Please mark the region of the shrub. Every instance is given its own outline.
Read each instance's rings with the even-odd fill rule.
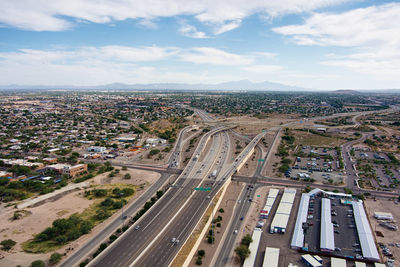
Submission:
[[[128,180],[131,179],[131,175],[128,173],[124,175],[123,178],[124,179]]]
[[[61,254],[57,253],[53,253],[50,257],[49,262],[52,266],[53,265],[57,263],[61,260],[62,256]]]
[[[201,257],[205,256],[205,251],[203,250],[199,250],[197,254],[199,254],[197,255]]]
[[[0,245],[2,245],[2,249],[4,250],[8,250],[7,251],[11,249],[16,243],[14,240],[10,239],[6,239],[6,240],[1,241]]]
[[[220,208],[219,211],[220,213],[224,213],[224,209],[222,208]]]
[[[44,262],[41,260],[35,260],[37,261],[33,261],[30,265],[30,267],[44,267],[46,266]]]
[[[196,261],[197,266],[198,265],[202,265],[202,258],[200,257],[198,257]]]

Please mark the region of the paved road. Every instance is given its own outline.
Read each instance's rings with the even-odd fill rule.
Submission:
[[[242,226],[243,220],[240,219],[245,217],[249,209],[252,202],[249,201],[249,198],[254,198],[255,189],[249,192],[248,184],[246,184],[246,188],[243,190],[238,199],[238,205],[236,205],[230,226],[227,230],[227,236],[223,243],[218,255],[215,256],[216,258],[214,266],[229,266],[231,257],[237,236],[234,233],[235,230],[242,231]]]
[[[244,176],[233,176],[232,181],[242,182],[246,183],[254,181],[256,178],[255,184],[260,185],[266,185],[287,186],[294,187],[303,189],[308,185],[314,188],[317,187],[323,189],[333,190],[337,189],[339,190],[343,188],[335,185],[321,184],[306,183],[301,181],[278,178],[268,177],[257,178]],[[369,193],[373,196],[383,198],[389,198],[398,197],[399,195],[398,193],[378,191],[371,190],[367,190],[356,188],[352,189],[353,194],[358,194]]]
[[[207,169],[206,165],[198,162],[198,157],[206,146],[207,137],[225,128],[220,128],[209,132],[203,136],[193,156],[174,186],[168,190],[166,194],[156,203],[154,207],[145,214],[137,224],[141,227],[137,230],[132,226],[125,235],[120,239],[107,251],[90,263],[91,266],[127,266],[136,260],[143,259],[144,262],[136,266],[146,266],[146,261],[151,261],[155,258],[163,258],[164,256],[157,252],[157,257],[142,257],[143,252],[148,248],[154,248],[154,242],[161,242],[159,234],[165,227],[167,223],[174,219],[175,215],[179,213],[179,209],[185,206],[187,202],[193,214],[192,203],[199,203],[199,196],[202,196],[205,192],[193,191],[193,188],[199,186],[202,180],[202,174],[197,171],[202,168]],[[212,156],[205,156],[205,162],[209,161],[209,165],[213,164],[211,157],[215,158],[219,153],[219,149],[211,149],[208,154]],[[221,147],[217,144],[222,144],[220,137],[214,147]],[[214,194],[219,187],[215,187]],[[209,186],[208,182],[203,186]],[[176,249],[180,246],[173,246]],[[203,200],[207,198],[204,195]],[[191,230],[189,226],[187,230]]]
[[[120,227],[122,223],[121,217],[118,216],[100,232],[85,244],[81,247],[73,254],[64,260],[60,265],[62,267],[68,267],[78,265],[82,261],[83,261],[85,256],[92,251],[97,248],[102,241],[116,231],[116,229]],[[124,214],[128,216],[134,216],[138,210],[142,208],[146,201],[156,194],[156,193],[162,186],[170,177],[171,175],[164,172],[159,179],[144,193],[134,202],[131,205],[124,209]]]

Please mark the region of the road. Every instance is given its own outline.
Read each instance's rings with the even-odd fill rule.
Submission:
[[[84,259],[86,255],[95,249],[107,238],[118,229],[122,225],[122,221],[120,216],[118,216],[111,222],[102,230],[86,243],[60,264],[61,267],[67,267],[77,265]],[[124,214],[128,216],[134,216],[138,210],[142,208],[146,201],[156,194],[156,193],[162,186],[170,177],[171,175],[167,173],[163,173],[159,179],[134,202],[129,206],[124,209]]]
[[[209,132],[203,136],[192,158],[177,181],[157,203],[138,221],[136,225],[141,225],[139,229],[135,231],[135,227],[131,227],[124,236],[120,239],[105,253],[100,254],[95,260],[90,263],[91,266],[127,266],[140,260],[135,266],[155,266],[151,261],[165,257],[170,256],[170,252],[163,255],[157,252],[157,257],[148,257],[147,254],[153,255],[154,249],[157,245],[163,242],[170,245],[170,240],[165,240],[162,236],[164,233],[173,234],[177,224],[173,226],[166,225],[167,222],[175,221],[179,218],[185,218],[189,216],[193,218],[194,206],[203,208],[208,206],[210,199],[205,198],[209,192],[193,191],[193,188],[201,185],[209,187],[211,182],[202,182],[205,173],[210,170],[215,158],[220,154],[223,142],[221,141],[224,135],[218,135],[217,139],[214,139],[212,148],[202,162],[196,161],[206,145],[207,138],[217,132],[225,129],[219,128]],[[185,225],[189,225],[184,232],[181,225],[177,228],[185,235],[191,232],[193,224],[196,225],[197,221],[189,220],[185,219]],[[219,188],[215,185],[211,194],[215,194]],[[177,252],[180,246],[170,247]],[[203,167],[203,173],[197,172]]]

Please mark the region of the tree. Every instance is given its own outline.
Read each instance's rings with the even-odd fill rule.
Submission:
[[[62,256],[61,254],[57,253],[53,253],[50,257],[49,262],[52,266],[53,265],[57,263],[61,260]]]
[[[93,227],[93,224],[89,221],[83,221],[80,225],[80,230],[81,234],[86,234],[90,232]]]
[[[2,249],[7,251],[11,249],[16,243],[14,240],[10,239],[7,239],[2,241],[1,240],[0,245],[2,245]]]
[[[65,244],[68,240],[68,239],[65,235],[61,235],[57,237],[56,237],[55,241],[59,244]]]
[[[248,247],[244,245],[240,245],[239,247],[235,248],[235,252],[240,259],[242,261],[243,261],[250,255],[250,251]]]
[[[197,254],[199,254],[197,255],[201,257],[205,256],[205,251],[203,250],[199,250]]]
[[[41,260],[35,260],[37,261],[33,261],[30,265],[30,267],[44,267],[46,266],[44,262]]]
[[[241,244],[244,245],[248,247],[251,242],[253,242],[253,241],[250,235],[248,234],[242,238]]]
[[[131,175],[128,173],[124,175],[123,178],[123,179],[127,179],[127,180],[131,179]]]
[[[196,260],[196,265],[202,265],[202,258],[199,256]]]

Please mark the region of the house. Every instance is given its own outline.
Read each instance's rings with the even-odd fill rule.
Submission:
[[[106,151],[106,147],[95,146],[92,146],[88,147],[87,151],[90,152],[102,153]]]

